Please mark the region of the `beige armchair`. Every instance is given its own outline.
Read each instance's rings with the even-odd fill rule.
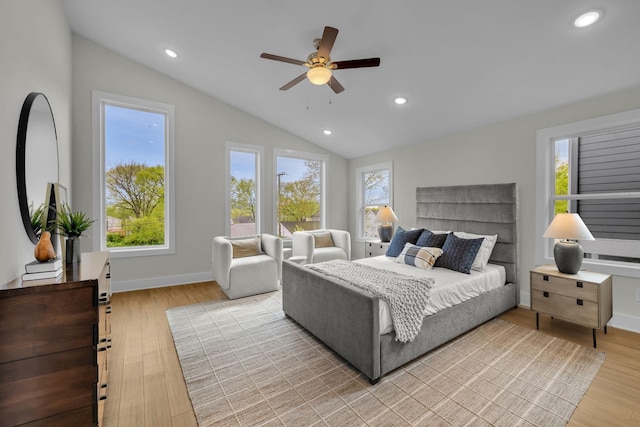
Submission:
[[[349,232],[341,230],[329,229],[324,230],[302,231],[297,231],[293,233],[292,257],[306,257],[306,263],[315,263],[337,259],[351,260],[351,242]]]
[[[234,238],[223,236],[213,237],[212,249],[213,275],[215,281],[219,284],[223,291],[230,299],[234,299],[277,290],[281,276],[283,253],[282,239],[276,236],[268,234],[263,234],[256,236],[249,236]]]

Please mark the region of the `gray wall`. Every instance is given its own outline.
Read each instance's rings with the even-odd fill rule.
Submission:
[[[520,265],[521,303],[528,305],[530,300],[528,271],[536,265],[534,251],[536,239],[541,239],[535,232],[536,163],[536,130],[624,111],[640,108],[640,85],[623,91],[529,115],[471,131],[460,133],[413,145],[351,160],[349,164],[349,190],[355,192],[355,168],[390,160],[394,163],[394,210],[399,219],[397,226],[409,227],[414,225],[416,212],[415,201],[415,188],[421,186],[454,185],[515,182],[519,185],[520,207]],[[640,287],[640,279],[617,276],[613,280],[614,296],[614,324],[634,324],[640,332],[640,303],[635,303],[635,290]],[[356,206],[354,201],[349,207],[350,230],[354,236],[357,229],[355,221]],[[362,257],[364,250],[363,243],[353,243],[354,257]]]
[[[42,92],[47,96],[52,108],[57,129],[60,161],[60,182],[71,190],[71,140],[70,136],[71,116],[71,33],[60,2],[56,0],[3,0],[0,4],[0,80],[0,91],[2,98],[0,105],[0,144],[3,153],[0,157],[0,236],[0,283],[5,283],[24,273],[24,264],[33,260],[34,244],[28,239],[21,220],[17,197],[15,161],[17,128],[22,105],[26,96],[31,92]]]
[[[225,215],[225,141],[265,146],[265,178],[267,182],[263,196],[265,200],[265,231],[269,232],[273,219],[273,189],[269,177],[273,175],[273,148],[291,149],[329,155],[328,182],[328,226],[346,229],[348,224],[347,189],[343,184],[347,179],[347,161],[293,135],[122,56],[78,35],[73,35],[73,161],[74,207],[84,210],[93,216],[92,191],[93,182],[91,120],[91,90],[97,90],[175,105],[176,253],[172,255],[112,259],[112,287],[114,291],[152,287],[211,279],[211,243],[213,235],[225,235],[224,219]],[[98,249],[98,240],[87,238],[83,243],[83,249]]]

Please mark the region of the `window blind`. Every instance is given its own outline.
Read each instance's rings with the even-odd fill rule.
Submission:
[[[616,193],[621,192],[640,192],[640,127],[613,131],[578,138],[578,194]],[[621,198],[620,199],[580,200],[577,205],[578,212],[596,239],[600,238],[634,240],[640,240],[640,198]]]

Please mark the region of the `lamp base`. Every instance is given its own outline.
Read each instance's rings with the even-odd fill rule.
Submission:
[[[557,242],[554,246],[554,260],[559,271],[566,274],[576,274],[580,269],[582,264],[584,253],[583,248],[576,242],[567,240],[563,240]]]
[[[381,242],[390,242],[393,232],[393,226],[390,224],[380,224],[378,228],[378,234]]]

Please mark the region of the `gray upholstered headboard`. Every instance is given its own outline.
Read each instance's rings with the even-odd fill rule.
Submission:
[[[506,271],[506,279],[508,283],[518,283],[518,265],[519,261],[518,240],[518,198],[517,187],[515,183],[508,184],[474,185],[439,187],[417,187],[416,192],[416,223],[417,227],[439,230],[460,231],[471,233],[488,235],[497,234],[498,239],[490,259],[491,263],[503,265]]]

